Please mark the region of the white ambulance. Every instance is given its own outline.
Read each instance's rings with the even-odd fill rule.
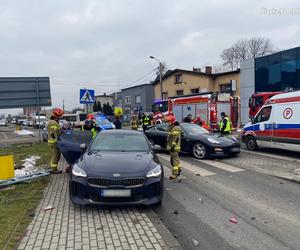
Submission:
[[[245,125],[242,132],[242,140],[246,145],[249,150],[255,150],[258,146],[263,147],[270,147],[283,148],[291,150],[300,151],[300,91],[296,91],[294,92],[284,93],[276,95],[269,99],[262,107],[252,121]]]

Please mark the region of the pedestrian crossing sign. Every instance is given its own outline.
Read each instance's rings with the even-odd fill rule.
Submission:
[[[123,115],[123,109],[120,107],[115,107],[114,109],[114,113],[115,115],[119,115],[119,116]]]
[[[95,101],[95,97],[94,90],[88,89],[80,89],[80,103],[83,104],[93,104]]]

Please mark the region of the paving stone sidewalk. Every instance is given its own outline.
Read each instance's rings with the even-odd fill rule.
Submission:
[[[19,245],[18,249],[175,249],[178,243],[174,247],[167,243],[171,239],[167,232],[167,241],[153,224],[158,224],[151,221],[146,209],[132,208],[100,208],[88,206],[86,207],[74,205],[69,199],[68,192],[68,174],[64,174],[51,176],[51,181],[45,192],[45,195],[36,211],[36,215],[27,229],[27,233]],[[55,209],[47,211],[42,211],[45,206],[53,205]]]

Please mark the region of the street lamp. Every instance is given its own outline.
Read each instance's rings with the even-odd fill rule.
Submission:
[[[150,56],[150,59],[153,59],[158,61],[159,63],[159,76],[160,88],[161,96],[161,100],[163,100],[163,92],[162,77],[162,65],[161,61],[153,56]]]

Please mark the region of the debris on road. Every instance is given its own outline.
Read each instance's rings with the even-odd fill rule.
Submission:
[[[295,173],[293,174],[300,175],[300,168],[296,169],[292,172]]]
[[[251,220],[255,220],[256,218],[257,217],[252,217]]]
[[[234,224],[237,224],[238,223],[236,218],[232,217],[232,219],[231,217],[229,221]]]
[[[198,172],[196,175],[197,176],[201,176]]]
[[[174,209],[173,214],[178,215],[178,211],[176,209],[175,211]]]
[[[203,200],[200,196],[199,200],[202,204],[203,202]]]
[[[194,246],[197,246],[201,243],[199,241],[194,238],[193,237],[192,242]]]
[[[49,206],[44,207],[42,211],[47,211],[55,209],[56,208],[51,205],[47,205]]]
[[[172,189],[173,188],[168,188],[167,186],[166,191],[171,191]]]

